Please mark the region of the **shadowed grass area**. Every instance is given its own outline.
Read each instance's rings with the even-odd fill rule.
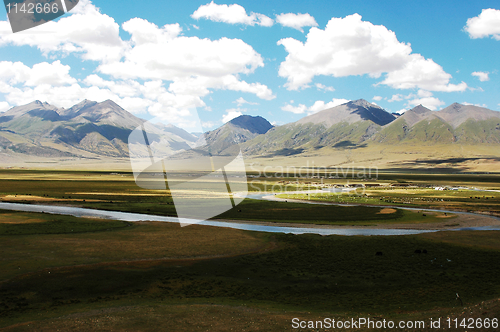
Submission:
[[[187,259],[195,257],[214,257],[239,254],[261,249],[267,245],[269,234],[251,233],[224,228],[206,227],[195,225],[182,228],[176,223],[147,222],[141,223],[131,223],[108,220],[92,220],[67,216],[56,216],[39,213],[10,212],[0,214],[0,227],[9,226],[11,234],[0,234],[0,246],[1,258],[0,281],[20,275],[49,268],[68,266],[144,260],[179,259]],[[53,232],[52,223],[46,219],[57,217],[57,232]],[[74,228],[76,224],[84,228],[85,232],[76,233]],[[8,220],[9,224],[2,224],[1,220]]]
[[[273,240],[276,244],[274,249],[246,255],[197,260],[118,262],[107,265],[83,266],[41,270],[0,284],[2,326],[51,316],[55,312],[59,315],[97,308],[131,305],[149,306],[155,303],[172,304],[193,303],[225,305],[242,305],[273,310],[286,310],[350,314],[377,313],[393,315],[417,311],[456,307],[455,293],[459,293],[466,305],[500,296],[499,265],[490,263],[500,260],[500,251],[460,244],[466,239],[472,241],[479,233],[482,240],[494,241],[500,237],[500,232],[442,232],[442,237],[429,238],[425,235],[382,237],[354,237],[275,234]],[[185,238],[193,247],[203,250],[204,246],[193,239]],[[129,254],[126,246],[121,248],[123,257]],[[428,254],[416,254],[417,249],[426,250]],[[205,231],[210,231],[210,227],[198,226]],[[442,238],[447,238],[449,243],[441,243]],[[383,252],[382,256],[376,256],[375,252]]]
[[[26,235],[49,234],[79,233],[88,232],[108,231],[113,229],[131,226],[129,222],[90,218],[78,218],[70,216],[63,216],[50,214],[22,212],[15,212],[0,210],[0,236],[5,235]]]
[[[382,222],[399,220],[406,215],[406,211],[398,210],[390,214],[381,214],[379,207],[346,207],[331,205],[314,205],[299,203],[256,200],[249,200],[247,199],[235,208],[227,211],[217,216],[217,219],[256,220],[276,222],[290,222],[303,223],[326,224],[364,224],[367,222]]]

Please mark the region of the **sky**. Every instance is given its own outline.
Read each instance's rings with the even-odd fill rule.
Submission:
[[[146,119],[158,118],[191,131],[211,130],[242,114],[262,116],[275,125],[281,125],[351,100],[365,99],[391,112],[401,112],[421,104],[433,110],[439,110],[455,102],[476,105],[500,111],[500,2],[496,1],[355,1],[224,1],[81,0],[73,10],[57,19],[22,32],[13,33],[6,15],[0,22],[0,112],[38,100],[66,108],[86,99],[97,101],[112,100],[136,116]]]

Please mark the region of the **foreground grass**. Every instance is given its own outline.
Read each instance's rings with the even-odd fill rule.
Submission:
[[[304,316],[339,315],[350,316],[375,315],[404,316],[413,313],[459,307],[454,295],[458,292],[467,306],[500,296],[499,265],[491,263],[500,261],[499,232],[444,232],[411,236],[375,237],[354,237],[277,234],[273,235],[201,226],[190,226],[182,229],[170,224],[142,223],[135,226],[104,232],[72,234],[9,235],[0,237],[1,249],[7,271],[0,286],[0,327],[27,322],[40,325],[83,328],[90,316],[115,329],[129,323],[136,329],[146,330],[164,315],[172,318],[172,330],[187,330],[194,325],[189,319],[199,316],[195,324],[202,330],[213,323],[216,330],[232,322],[243,329],[252,330],[254,326],[247,318],[256,319],[255,326],[269,325],[268,330],[280,330],[290,317],[288,313],[279,318],[284,311],[293,311]],[[31,265],[31,273],[20,273],[16,264]],[[427,250],[428,254],[415,254],[416,249]],[[221,318],[221,323],[216,323],[210,314]]]
[[[13,212],[4,210],[0,210],[0,235],[29,235],[52,234],[79,233],[105,231],[132,226],[132,224],[127,222],[121,221],[107,220],[91,218],[78,218],[70,216],[63,216],[43,213]]]
[[[333,314],[329,312],[309,312],[267,308],[234,304],[192,303],[174,303],[166,304],[162,301],[151,302],[142,305],[135,303],[107,307],[81,308],[77,311],[68,314],[67,310],[52,310],[53,318],[49,318],[21,323],[2,329],[2,331],[40,331],[44,332],[61,331],[178,331],[186,332],[201,331],[292,331],[292,319],[297,318],[304,321],[321,321],[328,317],[338,320],[348,320],[368,317],[366,315],[352,314]],[[425,322],[427,327],[421,328],[393,329],[397,331],[436,331],[429,324],[431,318],[435,321],[441,319],[443,328],[448,318],[457,319],[459,323],[464,319],[474,318],[487,319],[491,320],[497,318],[500,311],[500,300],[491,300],[460,308],[439,308],[424,312],[403,313],[394,315],[379,314],[371,319],[376,321],[389,320],[396,322]],[[358,329],[342,329],[346,331],[374,331],[368,327]],[[297,331],[316,331],[322,329],[297,329]],[[477,331],[483,330],[490,331],[495,329],[473,329]],[[459,328],[454,331],[464,331],[468,329]]]
[[[265,246],[268,240],[268,235],[221,228],[206,228],[195,225],[183,228],[176,224],[155,222],[141,223],[130,223],[108,220],[92,220],[67,216],[57,216],[40,213],[4,212],[0,216],[0,229],[5,226],[9,226],[9,234],[0,234],[0,247],[2,266],[0,270],[0,282],[17,276],[42,270],[64,266],[99,264],[145,260],[151,261],[165,259],[187,259],[205,257],[213,257],[238,254],[256,250]],[[85,225],[85,232],[75,233],[75,224]],[[52,232],[52,218],[57,219],[58,229],[56,233]]]

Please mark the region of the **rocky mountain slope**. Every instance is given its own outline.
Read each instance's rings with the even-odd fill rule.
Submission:
[[[206,149],[208,149],[211,154],[224,154],[225,150],[237,144],[243,143],[267,132],[273,127],[267,120],[259,116],[242,115],[233,119],[222,126],[212,131],[209,131],[200,137],[200,141],[207,145]]]
[[[343,104],[305,117],[296,122],[274,128],[265,134],[257,137],[243,144],[243,149],[247,154],[270,155],[290,155],[297,154],[310,149],[319,149],[325,147],[352,147],[361,146],[375,134],[383,128],[381,127],[393,121],[396,117],[374,104],[369,103],[365,100],[361,99]]]
[[[128,112],[114,102],[109,100],[99,103],[92,101],[85,100],[67,109],[58,108],[47,103],[36,101],[26,105],[15,107],[0,115],[0,148],[7,151],[41,157],[86,157],[90,158],[99,156],[114,157],[128,157],[128,135],[137,127],[142,125],[145,121]],[[153,131],[152,136],[154,141],[162,141],[164,149],[175,151],[189,148],[196,141],[196,137],[173,126],[148,126]]]
[[[378,133],[373,137],[373,141],[381,143],[390,144],[408,143],[415,144],[449,144],[453,143],[460,144],[500,144],[500,112],[493,111],[485,108],[471,105],[463,105],[455,103],[439,111],[432,111],[420,105],[412,109],[407,111],[399,118],[386,126]]]
[[[234,153],[238,142],[246,155],[273,157],[294,155],[326,148],[339,149],[353,149],[374,145],[397,145],[422,146],[456,144],[470,145],[485,144],[491,146],[500,144],[500,112],[476,106],[455,103],[439,111],[432,111],[420,105],[397,117],[376,105],[361,99],[331,108],[303,118],[296,122],[274,127],[265,118],[243,115],[232,120],[215,130],[196,136],[172,125],[150,124],[128,112],[110,100],[99,103],[86,100],[68,109],[59,108],[39,101],[13,108],[4,113],[0,113],[0,152],[51,158],[72,157],[100,158],[104,157],[123,158],[128,156],[129,146],[136,147],[135,152],[148,157],[148,150],[138,142],[127,142],[133,129],[143,125],[147,129],[151,147],[167,155],[197,148],[214,155],[229,155]]]

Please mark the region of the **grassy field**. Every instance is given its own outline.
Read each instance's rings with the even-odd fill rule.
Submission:
[[[460,307],[455,298],[457,291],[467,306],[500,297],[499,265],[490,263],[500,261],[500,232],[444,232],[411,236],[375,237],[354,237],[276,234],[272,235],[195,225],[185,228],[166,223],[140,223],[126,228],[96,229],[80,233],[36,234],[24,235],[24,226],[49,223],[42,214],[19,214],[11,213],[8,224],[21,227],[22,231],[0,236],[2,267],[0,287],[0,327],[22,324],[9,330],[29,330],[28,324],[45,328],[74,328],[83,330],[90,326],[117,329],[129,323],[137,328],[150,327],[164,315],[172,318],[173,330],[189,330],[193,324],[202,330],[212,323],[218,326],[239,326],[243,329],[283,330],[291,324],[291,315],[303,317],[362,316],[367,314],[386,317],[409,317],[418,313],[440,313]],[[416,254],[417,250],[427,250],[427,254]],[[107,224],[113,221],[95,221]]]
[[[131,173],[50,171],[14,170],[0,170],[0,201],[9,202],[69,205],[89,208],[170,216],[177,216],[169,190],[150,190],[138,188]],[[413,212],[397,210],[394,214],[381,214],[379,208],[361,207],[317,206],[279,202],[268,202],[246,199],[236,207],[216,217],[220,219],[270,221],[274,222],[309,223],[347,225],[370,225],[380,223],[409,223],[436,222],[441,220],[430,215],[426,218]],[[381,205],[393,205],[475,210],[492,210],[499,209],[500,193],[488,192],[488,197],[475,198],[482,193],[466,191],[437,191],[427,188],[410,189],[394,187],[365,189],[365,195],[306,194],[290,195],[285,197],[345,203],[355,203]],[[293,183],[292,179],[274,178],[250,178],[249,193],[280,192],[317,188],[309,181],[303,180]],[[429,183],[429,175],[422,175],[419,181],[413,176],[406,180],[422,184]],[[396,174],[392,178],[379,181],[404,181],[401,174]],[[470,185],[469,179],[478,182],[476,177],[464,175],[463,180]],[[328,180],[327,183],[343,183],[339,180]],[[487,186],[496,178],[489,177]],[[459,180],[455,177],[451,177],[454,183]],[[437,181],[444,181],[442,175]]]
[[[251,232],[197,225],[182,228],[177,224],[154,222],[131,223],[108,220],[0,210],[0,330],[11,331],[99,330],[238,331],[288,331],[295,316],[304,319],[374,317],[400,320],[448,317],[500,318],[500,264],[500,231],[480,231],[440,232],[416,235],[384,237],[298,235]],[[436,214],[423,218],[419,213],[395,209],[383,214],[384,205],[408,205],[437,207],[452,203],[472,209],[496,209],[500,196],[493,192],[486,197],[471,198],[471,191],[436,191],[422,186],[417,188],[373,188],[363,196],[352,197],[355,203],[376,203],[382,207],[349,207],[247,200],[217,218],[346,225],[372,225],[382,223],[427,222],[442,221]],[[168,192],[144,190],[136,186],[130,173],[10,170],[0,170],[0,197],[2,201],[66,205],[174,216],[175,210]],[[379,182],[431,184],[445,183],[447,178],[398,174],[385,178]],[[450,182],[471,186],[495,187],[496,176],[477,177],[463,174],[463,177],[450,176]],[[254,184],[267,192],[285,187],[283,178],[258,178]],[[328,200],[333,198],[310,195],[311,199]],[[303,189],[306,181],[302,180],[294,189]],[[456,300],[456,293],[460,294],[464,307]]]
[[[307,200],[322,202],[345,203],[352,204],[383,205],[410,207],[433,208],[449,210],[466,211],[477,211],[493,213],[500,216],[500,192],[467,190],[467,189],[441,191],[429,188],[409,188],[387,187],[374,189],[372,188],[359,189],[355,192],[338,194],[334,193],[287,194],[277,195],[281,198]]]

